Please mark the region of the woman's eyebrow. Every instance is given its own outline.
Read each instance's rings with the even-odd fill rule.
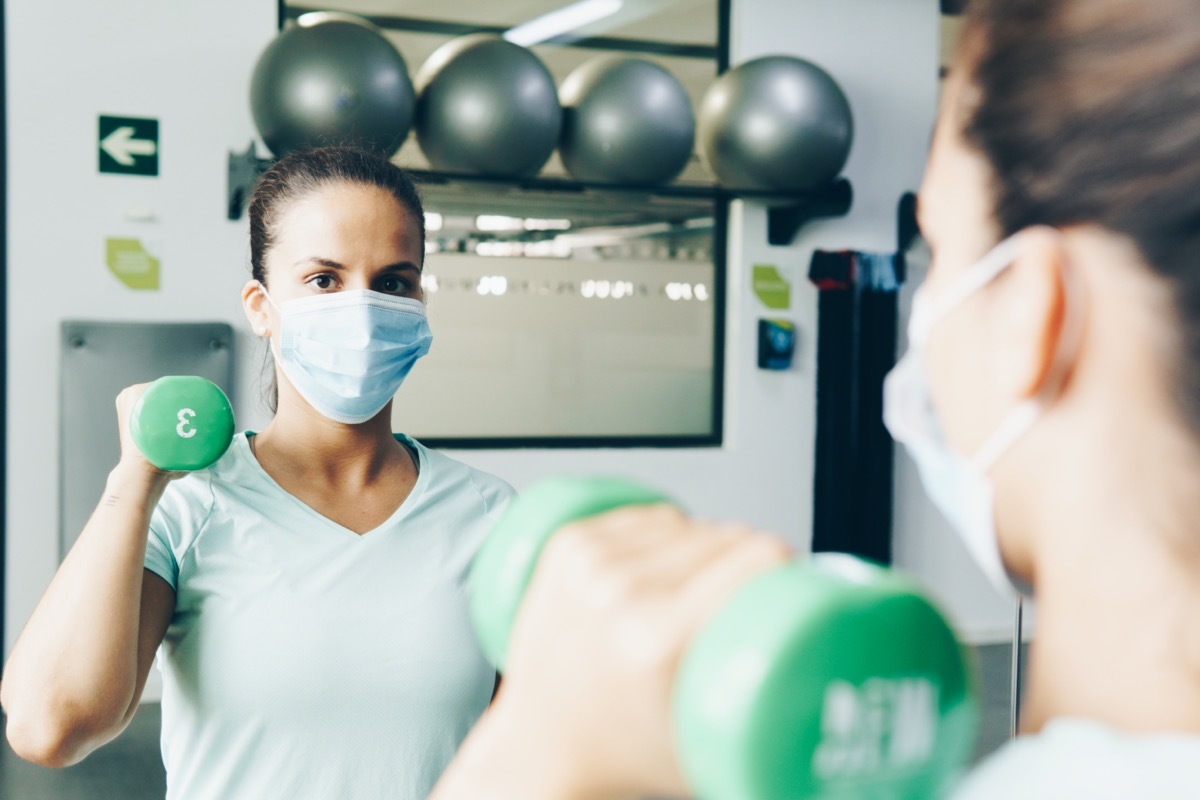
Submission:
[[[382,268],[381,271],[412,271],[420,274],[422,270],[421,267],[414,263],[405,261],[388,265]]]
[[[294,266],[300,266],[308,264],[315,264],[329,268],[339,270],[345,269],[344,265],[331,259],[319,257],[308,257],[295,262]]]

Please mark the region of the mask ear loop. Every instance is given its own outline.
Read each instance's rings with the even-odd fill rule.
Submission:
[[[1014,261],[1017,255],[1017,243],[1019,232],[996,244],[969,272],[938,295],[929,298],[927,305],[922,305],[920,318],[913,321],[913,334],[910,338],[916,340],[918,345],[924,345],[932,328],[952,310],[992,281]]]
[[[279,306],[275,304],[264,284],[260,281],[256,281],[262,295],[266,298],[268,302],[276,311],[282,320],[283,313]],[[276,351],[273,337],[267,336],[268,341],[268,347],[271,352],[272,356],[277,362],[281,361],[281,354]]]
[[[277,312],[282,313],[280,308],[273,300],[264,284],[260,281],[255,280],[262,295],[266,298],[268,302]]]
[[[1083,309],[1079,281],[1072,273],[1071,264],[1064,262],[1060,271],[1064,297],[1063,323],[1049,372],[1036,396],[1021,403],[1006,417],[970,460],[973,466],[986,475],[1002,454],[1026,431],[1033,425],[1045,409],[1059,394],[1064,386],[1073,360],[1077,354],[1083,331]],[[1060,232],[1050,227],[1057,237]]]

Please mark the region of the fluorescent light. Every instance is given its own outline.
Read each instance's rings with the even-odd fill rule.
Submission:
[[[524,219],[499,215],[480,215],[476,217],[475,224],[476,229],[480,231],[495,232],[518,231],[524,230]]]
[[[571,230],[571,223],[570,219],[526,219],[526,230]]]
[[[530,46],[553,38],[562,34],[585,26],[616,13],[622,8],[623,0],[581,0],[510,29],[503,35],[506,40],[522,46]]]
[[[574,233],[558,234],[554,240],[563,246],[573,248],[592,247],[621,244],[633,239],[671,233],[673,229],[670,223],[662,222],[639,225],[584,229]]]
[[[507,279],[503,276],[483,276],[477,281],[476,290],[479,295],[484,296],[490,295],[499,296],[504,295],[507,290]]]
[[[426,232],[434,232],[442,230],[444,223],[444,219],[442,214],[437,212],[427,211],[424,214]]]

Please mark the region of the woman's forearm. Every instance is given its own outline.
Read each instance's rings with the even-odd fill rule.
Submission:
[[[16,751],[28,759],[57,766],[77,760],[118,732],[133,702],[138,680],[138,641],[144,558],[150,516],[169,480],[166,475],[124,462],[110,473],[102,499],[49,586],[11,653],[0,682],[0,699],[8,716],[8,736]]]

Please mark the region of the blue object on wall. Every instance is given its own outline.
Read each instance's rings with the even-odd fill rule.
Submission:
[[[796,340],[796,327],[791,321],[779,319],[760,319],[758,325],[758,368],[769,370],[787,370],[792,366]]]

